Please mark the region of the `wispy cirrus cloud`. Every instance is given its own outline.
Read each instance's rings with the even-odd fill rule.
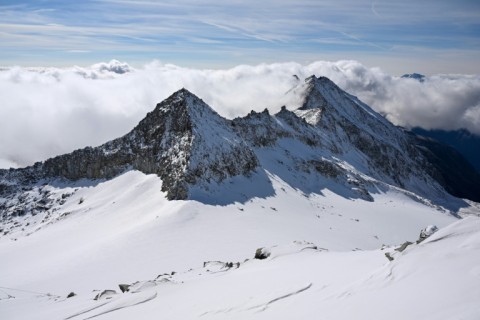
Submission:
[[[419,72],[472,72],[472,65],[479,65],[473,72],[480,72],[480,64],[478,60],[480,17],[480,4],[475,1],[396,1],[310,0],[288,1],[281,0],[251,1],[192,1],[188,0],[160,1],[91,0],[75,2],[50,1],[46,2],[28,0],[18,5],[0,5],[0,64],[39,65],[86,63],[117,57],[131,61],[145,62],[155,59],[186,65],[220,66],[273,61],[314,61],[320,58],[333,59],[344,58],[359,59],[371,65],[378,65],[391,72],[401,73],[414,66],[422,68]],[[469,52],[468,59],[442,55],[447,50]],[[21,59],[20,53],[34,52],[37,58]],[[426,56],[443,61],[443,66],[430,64]],[[79,55],[61,54],[78,50]],[[407,47],[413,50],[401,50]],[[327,41],[321,39],[336,39]]]

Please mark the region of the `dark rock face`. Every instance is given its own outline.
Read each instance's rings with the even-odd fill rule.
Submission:
[[[119,284],[119,287],[122,293],[128,292],[131,285],[127,284]]]
[[[186,90],[182,89],[160,103],[128,134],[96,148],[89,147],[56,157],[28,168],[8,171],[0,170],[0,179],[18,182],[11,185],[7,183],[0,183],[0,192],[8,193],[16,184],[23,184],[27,181],[34,181],[51,177],[61,177],[71,180],[86,179],[109,179],[129,169],[135,169],[148,174],[157,174],[163,181],[162,191],[166,192],[170,200],[188,199],[188,184],[197,184],[200,180],[220,182],[229,176],[246,175],[255,170],[258,164],[255,154],[237,135],[227,120],[221,117],[200,99]]]
[[[413,244],[412,242],[407,241],[403,243],[400,247],[395,249],[397,251],[402,252],[409,246]]]
[[[45,177],[52,176],[57,176],[64,177],[71,180],[77,180],[82,178],[95,179],[99,179],[104,178],[108,179],[113,177],[124,171],[132,159],[129,155],[120,153],[112,154],[106,154],[100,149],[88,147],[84,149],[75,151],[70,154],[60,156],[47,160],[43,165],[42,170]]]
[[[255,253],[255,254],[254,258],[257,259],[262,260],[268,258],[270,256],[270,252],[269,252],[264,248],[258,248]]]
[[[292,134],[278,125],[274,118],[270,114],[266,108],[263,112],[259,113],[252,111],[246,116],[242,118],[237,118],[232,121],[232,125],[242,138],[249,142],[256,147],[262,147],[274,145],[278,139],[292,136]]]
[[[342,169],[337,165],[329,161],[323,160],[311,160],[310,163],[315,169],[317,171],[323,175],[327,177],[335,178],[342,174]]]
[[[182,89],[158,105],[133,131],[123,138],[127,147],[127,152],[136,155],[131,163],[131,167],[145,173],[155,173],[163,180],[163,191],[166,191],[169,199],[188,199],[188,185],[205,181],[209,182],[213,181],[220,182],[229,176],[242,175],[247,175],[256,169],[258,163],[254,153],[236,134],[227,120],[221,117],[200,99],[186,90]]]

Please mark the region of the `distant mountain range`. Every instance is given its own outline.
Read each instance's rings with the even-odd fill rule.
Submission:
[[[411,128],[411,131],[420,136],[431,138],[438,141],[438,142],[446,144],[456,149],[461,155],[467,159],[477,172],[480,172],[480,136],[472,133],[465,129],[453,130],[447,130],[435,129],[429,130],[419,127]],[[425,82],[426,76],[418,73],[403,74],[400,78],[406,78],[418,80],[420,82]]]
[[[420,128],[413,128],[412,131],[418,135],[431,138],[448,145],[454,148],[475,168],[477,172],[480,172],[480,136],[474,134],[464,129],[451,131],[441,130],[427,130]]]
[[[400,77],[404,78],[408,78],[418,80],[420,82],[424,82],[425,80],[425,75],[424,75],[417,73],[413,73],[409,74],[405,74]]]

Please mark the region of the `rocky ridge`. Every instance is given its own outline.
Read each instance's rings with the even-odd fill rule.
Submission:
[[[195,184],[200,180],[220,182],[228,176],[248,174],[257,167],[257,160],[252,150],[243,142],[230,125],[229,121],[221,117],[200,99],[186,90],[181,89],[159,104],[129,133],[122,137],[95,148],[89,147],[49,159],[42,163],[37,163],[33,166],[22,169],[0,170],[2,180],[0,192],[6,194],[16,186],[58,177],[70,180],[89,179],[109,179],[129,169],[134,169],[149,174],[157,174],[163,181],[162,191],[166,192],[169,199],[185,199],[189,196],[187,184]]]
[[[304,100],[300,109],[290,111],[283,107],[277,114],[271,115],[267,109],[259,113],[253,111],[244,117],[228,120],[222,117],[199,98],[185,89],[179,90],[160,103],[130,132],[124,136],[94,148],[88,147],[68,154],[55,157],[29,167],[20,169],[0,170],[0,209],[4,220],[16,215],[35,214],[42,212],[50,212],[69,195],[59,194],[55,196],[49,195],[49,185],[54,181],[61,181],[65,184],[83,179],[95,180],[110,179],[129,170],[138,170],[147,174],[157,174],[162,180],[162,190],[170,200],[190,199],[192,186],[208,192],[210,185],[221,185],[225,180],[238,176],[248,176],[260,172],[276,175],[306,193],[318,192],[322,181],[329,181],[343,188],[345,196],[372,201],[371,192],[375,192],[385,184],[404,189],[427,199],[446,196],[445,190],[434,180],[435,172],[402,129],[396,127],[355,97],[345,92],[325,77],[316,78],[312,76],[294,90],[303,92]],[[320,183],[306,186],[304,182],[309,179]]]
[[[303,104],[295,113],[313,126],[324,132],[324,143],[334,153],[344,157],[353,152],[358,154],[357,159],[367,168],[366,173],[375,178],[415,192],[422,193],[409,177],[415,177],[425,181],[429,180],[429,175],[425,173],[429,166],[426,160],[412,144],[410,137],[401,129],[395,126],[358,99],[344,91],[326,77],[311,77],[306,80],[305,98]]]

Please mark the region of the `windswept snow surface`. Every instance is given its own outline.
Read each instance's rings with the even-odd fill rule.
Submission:
[[[209,205],[194,201],[167,201],[161,190],[161,180],[155,175],[146,175],[137,171],[129,171],[110,181],[78,184],[75,188],[58,185],[51,193],[74,192],[53,218],[56,223],[33,224],[0,239],[0,319],[7,319],[196,319],[311,319],[321,317],[325,319],[478,319],[480,315],[480,218],[472,217],[460,220],[395,188],[372,194],[374,202],[346,198],[325,188],[317,193],[305,194],[269,172],[253,174],[249,177],[235,177],[214,191],[217,197],[228,196],[231,188],[261,186],[266,174],[275,192],[269,195],[227,205]],[[422,243],[409,246],[404,252],[396,252],[392,246],[418,239],[420,229],[434,224],[441,229]],[[265,260],[252,259],[257,249],[263,246],[271,255]],[[92,299],[107,288],[118,293],[96,300]],[[121,293],[118,286],[122,283],[133,284],[129,292]],[[395,260],[389,261],[385,255],[388,251]],[[66,299],[71,291],[77,295]]]

